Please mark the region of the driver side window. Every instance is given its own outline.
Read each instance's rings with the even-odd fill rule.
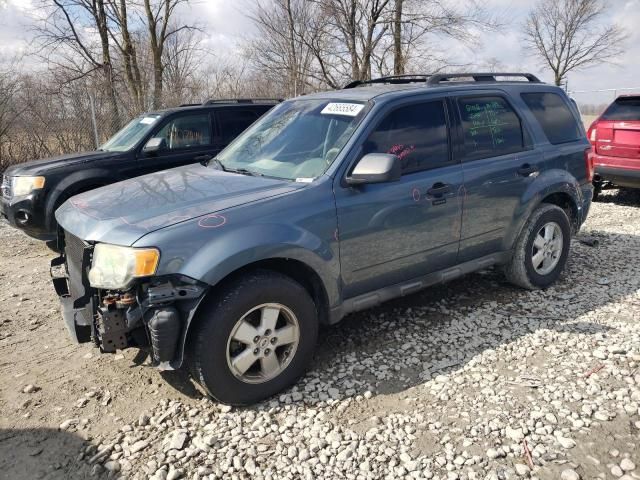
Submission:
[[[210,122],[208,113],[183,116],[175,118],[162,127],[153,137],[163,139],[163,150],[174,150],[207,145],[211,145],[211,135]]]
[[[398,108],[387,115],[365,141],[363,148],[363,153],[387,153],[397,155],[402,161],[402,173],[406,174],[440,167],[450,163],[448,133],[444,101],[439,101],[416,104]]]

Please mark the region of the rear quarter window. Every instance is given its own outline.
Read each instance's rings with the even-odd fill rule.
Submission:
[[[581,138],[582,133],[575,118],[566,102],[560,95],[553,93],[522,93],[521,97],[533,114],[551,144],[560,144],[574,141]]]
[[[640,97],[628,97],[626,98],[618,98],[608,107],[602,115],[600,119],[607,120],[636,121],[640,121]]]

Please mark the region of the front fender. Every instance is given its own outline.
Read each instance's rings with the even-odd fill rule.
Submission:
[[[218,232],[195,250],[188,240],[182,242],[183,249],[162,249],[161,260],[156,276],[180,274],[210,284],[209,292],[226,277],[236,271],[262,260],[279,259],[297,260],[313,270],[319,277],[325,289],[330,308],[340,303],[339,275],[339,264],[337,242],[324,240],[318,235],[294,225],[262,223],[244,226],[224,233]],[[180,335],[178,354],[171,364],[172,368],[178,368],[182,365],[185,347],[194,315],[204,296],[193,305],[185,319],[185,323]],[[183,223],[179,237],[184,239],[203,233],[195,231],[187,233]],[[146,240],[153,243],[153,235],[149,235]],[[168,233],[169,228],[164,230],[164,236]],[[188,228],[199,228],[191,224]]]
[[[70,193],[70,196],[83,192],[89,189],[113,183],[120,179],[114,177],[113,173],[103,168],[94,168],[75,172],[61,179],[51,191],[46,201],[45,208],[47,224],[51,230],[54,220],[55,207],[60,205],[59,200],[62,199],[66,200]]]
[[[340,299],[337,281],[339,277],[339,264],[335,247],[315,234],[296,225],[276,224],[255,224],[239,228],[213,239],[191,255],[179,268],[179,272],[192,278],[196,278],[210,285],[214,286],[231,273],[250,264],[263,260],[278,258],[296,260],[305,264],[318,274],[324,284],[331,306]]]
[[[567,170],[553,169],[542,173],[534,179],[528,187],[521,198],[520,204],[510,228],[505,236],[504,250],[508,250],[512,249],[522,229],[533,212],[543,201],[547,197],[554,194],[564,194],[569,197],[579,215],[582,215],[581,208],[583,204],[582,193],[579,183]]]

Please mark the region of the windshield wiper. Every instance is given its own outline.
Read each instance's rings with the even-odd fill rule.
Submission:
[[[252,176],[259,176],[263,178],[264,174],[254,171],[249,170],[244,168],[240,168],[238,169],[226,169],[225,171],[233,173],[235,173]]]

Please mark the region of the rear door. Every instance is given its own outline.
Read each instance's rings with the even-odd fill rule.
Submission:
[[[455,264],[460,233],[462,170],[451,156],[447,106],[444,99],[391,106],[375,124],[360,149],[358,159],[368,153],[392,153],[401,158],[403,168],[401,180],[395,182],[348,187],[337,180],[335,195],[339,227],[340,256],[345,299],[433,272]]]
[[[619,158],[620,160],[612,159],[609,163],[617,166],[629,168],[640,168],[640,97],[619,97],[603,114],[597,124],[595,145],[596,153],[603,156]],[[601,158],[598,163],[603,163]]]
[[[479,94],[461,96],[456,99],[458,119],[458,135],[464,180],[464,207],[459,258],[459,263],[475,259],[504,250],[504,239],[521,206],[521,200],[525,191],[545,165],[541,154],[534,152],[528,131],[509,98],[503,92],[487,92]]]

